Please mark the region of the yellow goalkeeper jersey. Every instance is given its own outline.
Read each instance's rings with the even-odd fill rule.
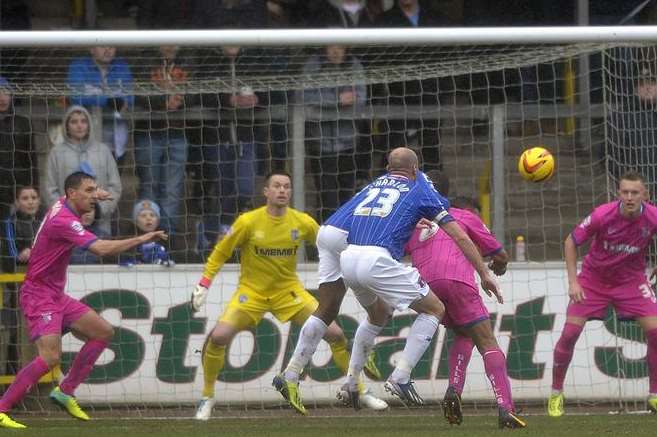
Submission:
[[[216,244],[205,266],[203,277],[211,281],[236,248],[240,248],[240,273],[239,286],[267,295],[295,286],[299,286],[301,282],[296,272],[297,252],[303,241],[315,244],[319,224],[307,214],[288,207],[285,214],[279,217],[271,216],[264,206],[240,215],[234,223],[225,237]]]

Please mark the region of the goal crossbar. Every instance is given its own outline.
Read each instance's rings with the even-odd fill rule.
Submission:
[[[252,30],[179,30],[115,31],[9,31],[0,33],[0,45],[4,47],[53,47],[57,46],[76,47],[105,45],[120,46],[196,45],[201,46],[230,45],[261,46],[293,46],[338,44],[361,45],[467,45],[524,44],[544,43],[549,44],[578,43],[618,43],[657,42],[657,26],[612,26],[590,27],[565,26],[560,27],[430,28],[394,29],[387,28],[369,29],[274,29]]]

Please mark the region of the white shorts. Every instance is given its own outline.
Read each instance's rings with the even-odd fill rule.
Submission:
[[[318,284],[333,282],[343,277],[340,265],[340,255],[347,247],[347,240],[348,232],[330,225],[321,225],[317,235],[316,245],[318,249],[319,262],[318,269]]]
[[[393,259],[387,249],[375,246],[366,246],[348,245],[347,249],[342,252],[340,262],[344,280],[347,286],[353,290],[359,302],[365,307],[372,305],[378,296],[390,306],[398,310],[403,310],[407,308],[414,302],[426,296],[430,291],[426,282],[422,280],[417,269],[403,264]]]

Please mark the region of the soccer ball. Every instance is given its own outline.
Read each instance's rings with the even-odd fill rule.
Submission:
[[[531,147],[522,153],[518,162],[518,171],[525,180],[533,182],[542,182],[551,178],[554,173],[555,167],[555,161],[553,155],[546,149],[542,147]]]

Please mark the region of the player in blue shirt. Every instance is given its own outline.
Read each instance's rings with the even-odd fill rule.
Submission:
[[[334,213],[320,229],[317,240],[317,246],[319,250],[319,307],[306,322],[300,333],[300,338],[294,353],[283,375],[277,376],[279,383],[287,384],[298,398],[298,382],[299,376],[313,355],[327,327],[336,317],[346,290],[342,277],[342,271],[339,264],[340,255],[347,246],[347,236],[350,232],[357,211],[363,214],[363,208],[368,208],[373,217],[382,217],[386,207],[390,206],[389,216],[395,210],[397,225],[401,216],[410,221],[420,211],[410,229],[403,228],[406,236],[389,234],[387,238],[395,239],[402,248],[418,220],[424,217],[433,219],[441,215],[439,221],[450,230],[452,235],[464,251],[470,251],[470,256],[477,258],[478,253],[465,233],[456,224],[448,225],[451,220],[447,214],[442,214],[447,206],[446,201],[433,189],[433,185],[423,173],[417,170],[417,156],[408,148],[400,148],[392,151],[389,158],[389,173],[375,180]],[[366,330],[380,332],[393,310],[384,299],[375,299],[365,306],[369,318],[361,324]],[[400,198],[407,196],[413,186],[413,194],[421,197],[412,199],[418,204],[411,206],[407,203],[395,205],[399,198],[391,203],[389,197],[380,202],[373,193],[377,191],[385,196],[397,196],[389,190],[396,186]],[[357,393],[350,391],[347,383],[340,393],[356,408],[360,407]],[[371,351],[376,333],[371,339],[370,349]],[[355,237],[366,238],[364,233]]]
[[[377,179],[364,191],[355,196],[361,201],[354,206],[348,237],[348,247],[342,252],[340,262],[345,284],[353,290],[359,302],[367,309],[381,300],[391,309],[404,310],[411,307],[418,315],[411,328],[400,360],[384,385],[385,389],[407,403],[422,405],[423,401],[416,391],[410,378],[411,372],[430,343],[438,327],[440,318],[444,315],[444,307],[441,301],[432,293],[415,268],[400,263],[404,248],[417,224],[423,219],[434,220],[455,241],[480,275],[482,287],[489,293],[499,294],[497,286],[477,249],[468,236],[447,212],[448,203],[433,187],[428,178],[418,171],[418,162],[416,154],[408,148],[401,147],[392,151],[389,157],[388,174]],[[349,370],[343,390],[348,391],[353,399],[357,399],[358,393],[355,389],[356,375],[359,375],[376,338],[385,324],[372,323],[372,317],[360,324],[355,336]],[[374,320],[381,320],[382,314],[375,314]]]

